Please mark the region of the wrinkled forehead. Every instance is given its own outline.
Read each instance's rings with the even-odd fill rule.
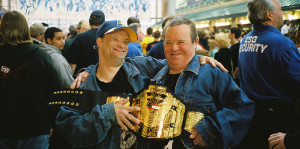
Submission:
[[[168,26],[165,31],[164,36],[165,34],[165,39],[170,39],[168,38],[176,39],[185,38],[189,38],[190,40],[191,32],[189,25],[185,24],[179,24],[181,25]]]

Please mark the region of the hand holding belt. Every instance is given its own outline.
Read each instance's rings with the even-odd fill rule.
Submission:
[[[155,85],[149,85],[148,89],[146,89],[130,101],[132,102],[125,105],[137,106],[141,108],[141,111],[132,114],[142,122],[138,125],[135,125],[135,132],[146,138],[152,138],[165,139],[177,137],[181,134],[184,117],[186,111],[185,105],[180,102],[180,100],[176,99],[171,93],[167,91],[167,87],[163,86]],[[64,90],[56,91],[49,96],[49,100],[48,104],[50,108],[58,108],[61,106],[66,106],[85,112],[90,112],[93,107],[98,104],[101,105],[108,103],[117,101],[122,100],[129,95],[119,93],[103,92],[94,91],[78,89],[72,90],[66,89]],[[195,125],[202,120],[204,117],[203,113],[190,111],[186,115],[184,130],[191,133]]]
[[[149,85],[148,89],[146,89],[142,92],[135,98],[133,98],[132,102],[132,106],[137,106],[141,108],[141,111],[132,114],[139,119],[141,123],[135,126],[135,132],[146,138],[152,138],[165,139],[177,137],[181,134],[184,117],[185,109],[185,105],[180,102],[180,100],[176,99],[171,93],[167,91],[167,87],[163,86],[153,85]],[[186,124],[184,128],[186,131],[191,132],[194,127],[204,116],[202,113],[196,112],[187,112]]]

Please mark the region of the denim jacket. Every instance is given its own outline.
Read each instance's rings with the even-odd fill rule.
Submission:
[[[116,116],[113,103],[107,104],[94,106],[91,113],[84,113],[80,111],[66,107],[62,107],[57,117],[56,122],[58,127],[61,132],[72,145],[77,148],[109,149],[113,149],[120,148],[120,143],[121,129],[117,122]],[[133,88],[135,93],[136,93],[143,89],[146,82],[156,74],[162,67],[166,65],[166,60],[157,60],[150,57],[138,57],[131,59],[126,59],[121,69],[124,69],[127,75],[124,79],[128,79]],[[96,70],[97,72],[98,63],[92,70],[89,77],[87,79],[81,86],[81,89],[84,89],[97,91],[101,91],[101,88],[97,85]]]
[[[174,93],[186,106],[186,110],[192,109],[205,115],[204,119],[195,126],[196,130],[198,131],[209,148],[220,148],[224,149],[238,144],[246,134],[249,128],[253,114],[254,108],[254,104],[234,82],[230,76],[218,68],[213,68],[208,64],[200,67],[199,56],[195,55],[184,71],[181,72],[175,87]],[[169,69],[168,64],[158,72],[152,80],[154,82],[158,84],[165,84]],[[189,146],[189,136],[185,136],[181,135],[181,138],[185,146]],[[195,147],[199,149],[199,146]]]

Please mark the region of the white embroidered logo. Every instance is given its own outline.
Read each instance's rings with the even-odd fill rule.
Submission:
[[[10,68],[5,66],[1,66],[1,71],[7,74],[8,73],[10,72]]]

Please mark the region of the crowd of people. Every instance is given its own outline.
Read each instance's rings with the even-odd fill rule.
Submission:
[[[248,17],[254,29],[244,36],[239,28],[233,27],[226,33],[211,33],[206,30],[197,31],[195,23],[188,18],[177,16],[166,16],[162,23],[163,32],[155,31],[149,27],[145,36],[141,29],[140,20],[136,17],[129,17],[126,25],[118,20],[105,20],[105,14],[100,10],[96,10],[91,13],[88,20],[82,20],[76,25],[71,25],[67,37],[59,27],[47,27],[42,23],[36,23],[29,26],[24,16],[17,11],[8,11],[1,15],[0,30],[0,98],[1,104],[0,149],[67,149],[75,148],[88,149],[92,148],[99,149],[105,148],[114,149],[118,148],[145,149],[151,148],[178,149],[186,148],[241,149],[299,149],[300,131],[300,72],[300,31],[288,21],[284,21],[280,2],[276,0],[249,0],[247,5],[248,9]],[[156,85],[166,87],[168,91],[186,107],[183,125],[178,128],[170,124],[162,124],[163,133],[172,133],[170,128],[181,129],[182,133],[178,136],[165,139],[153,138],[142,137],[137,130],[137,126],[145,126],[136,114],[144,108],[126,104],[140,95],[150,85]],[[87,111],[65,104],[56,109],[50,109],[49,96],[59,90],[78,90],[83,91],[88,90],[94,93],[118,93],[128,96],[112,103],[100,98],[102,104],[96,104],[86,99],[91,108]],[[199,112],[205,116],[194,124],[190,132],[183,128],[187,122],[187,112]],[[165,105],[153,103],[148,99],[147,109],[154,113]],[[84,97],[77,95],[78,100]],[[170,107],[176,111],[176,106]]]

